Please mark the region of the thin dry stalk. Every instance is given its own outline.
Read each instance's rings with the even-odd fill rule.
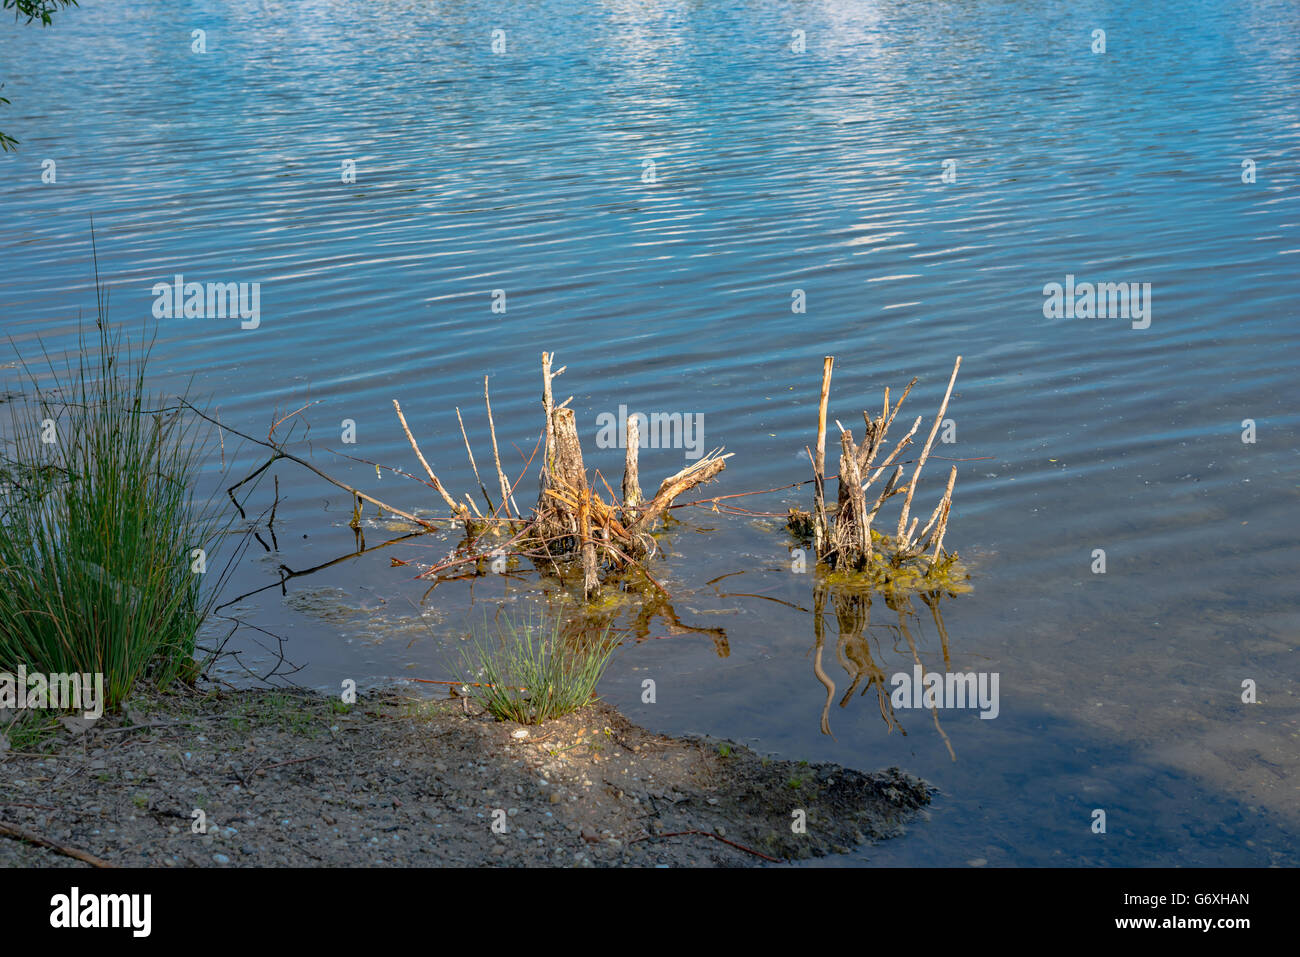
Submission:
[[[398,400],[394,399],[392,401],[403,430],[420,463],[428,475],[435,489],[441,496],[455,515],[463,517],[467,511],[465,506],[457,504],[446,491],[423,456],[414,437],[411,432],[403,414]]]
[[[490,512],[495,512],[495,507],[478,472],[476,464],[459,409],[460,408],[456,407],[456,413],[473,473]]]
[[[927,440],[908,486],[901,512],[896,536],[902,543],[911,544],[911,530],[909,530],[905,539],[904,534],[909,516],[911,503],[921,471],[930,452],[943,420],[961,363],[962,358],[959,354],[955,359],[954,367],[942,403],[933,423]]]
[[[825,506],[824,478],[825,444],[829,391],[834,361],[834,357],[827,355],[824,359],[819,408],[816,454],[814,465],[814,496],[815,508],[814,545],[816,554],[821,554],[827,540],[828,527]]]
[[[637,416],[633,415],[626,419],[626,442],[625,471],[622,484],[623,504],[630,520],[635,521],[637,507],[641,504],[643,497],[639,482],[639,428]]]
[[[507,518],[511,517],[510,505],[513,501],[510,494],[509,485],[501,464],[490,401],[488,385],[489,379],[485,375],[484,380],[484,396],[490,430],[493,455],[500,487],[502,502],[502,508]],[[518,508],[515,504],[515,515],[518,515]]]

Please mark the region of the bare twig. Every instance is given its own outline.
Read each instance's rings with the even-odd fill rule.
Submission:
[[[433,529],[436,525],[389,505],[336,479],[324,472],[308,461],[290,453],[272,442],[257,439],[231,427],[224,426],[219,422],[196,408],[186,400],[179,400],[190,410],[204,419],[233,434],[273,451],[276,457],[290,460],[310,470],[328,482],[391,513],[423,527]]]
[[[394,399],[392,401],[403,430],[418,459],[428,475],[435,489],[441,496],[455,515],[462,516],[466,513],[465,506],[457,504],[445,490],[420,451],[417,443],[408,426],[403,414],[398,400]]]
[[[497,510],[492,501],[479,475],[471,448],[461,416],[459,408],[456,406],[456,413],[473,473],[479,485],[482,494],[489,510],[493,512]]]
[[[58,843],[41,835],[34,831],[17,825],[0,822],[0,836],[8,837],[52,850],[57,853],[89,864],[97,868],[113,868],[115,865],[79,849]]]
[[[498,477],[502,499],[502,510],[507,518],[511,517],[510,504],[510,489],[501,463],[490,401],[488,385],[489,381],[488,377],[484,375],[484,396],[490,431],[494,460]],[[516,504],[514,513],[518,515],[518,509]]]

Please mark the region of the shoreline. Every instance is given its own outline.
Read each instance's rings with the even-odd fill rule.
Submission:
[[[736,743],[705,737],[670,737],[636,726],[603,701],[537,727],[496,721],[463,698],[428,700],[395,691],[370,692],[351,707],[312,691],[253,690],[141,697],[92,725],[66,718],[52,736],[20,749],[1,750],[0,866],[92,866],[66,854],[76,850],[113,866],[185,867],[282,866],[757,866],[848,852],[858,845],[901,836],[912,819],[924,818],[934,789],[897,769],[873,772],[766,757]],[[18,839],[14,833],[40,836],[65,852]]]

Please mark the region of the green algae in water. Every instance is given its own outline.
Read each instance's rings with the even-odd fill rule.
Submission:
[[[957,555],[953,554],[931,566],[926,560],[913,561],[897,566],[877,553],[867,567],[861,570],[832,570],[820,565],[817,573],[819,581],[836,588],[881,592],[892,595],[934,592],[944,592],[955,595],[973,591],[968,571]]]

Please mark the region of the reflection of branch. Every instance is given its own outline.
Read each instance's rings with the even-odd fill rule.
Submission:
[[[308,461],[290,453],[274,443],[257,439],[231,427],[222,425],[219,421],[203,413],[186,400],[180,400],[183,405],[202,418],[222,429],[270,450],[275,453],[275,457],[288,459],[308,469],[335,486],[350,492],[357,498],[368,501],[381,508],[420,526],[431,529],[436,527],[431,523],[387,504],[360,491],[330,476]]]
[[[925,669],[918,652],[909,629],[907,628],[903,606],[900,604],[896,609],[899,619],[900,630],[904,635],[911,650],[915,662],[921,669],[923,682],[925,674]],[[931,711],[936,729],[944,740],[952,760],[956,761],[955,752],[948,736],[943,730],[940,724],[937,707],[932,707]]]
[[[814,606],[814,624],[815,642],[814,673],[818,680],[826,687],[827,695],[821,718],[821,730],[823,734],[834,737],[830,730],[829,721],[829,711],[835,692],[835,685],[822,668],[821,659],[824,642],[824,615],[825,589],[820,585],[815,587]]]
[[[940,638],[945,667],[945,671],[951,670],[949,641],[949,637],[938,604],[939,598],[937,592],[933,594],[921,593],[920,597],[930,610]]]
[[[227,607],[268,589],[283,585],[288,580],[312,574],[361,555],[381,549],[405,540],[422,536],[425,532],[412,532],[359,551],[350,551],[336,558],[306,569],[296,571],[283,564],[277,566],[283,575],[276,581],[248,592],[226,602],[214,610]]]
[[[632,628],[639,641],[649,639],[649,624],[656,615],[665,619],[671,629],[676,629],[677,633],[690,633],[707,635],[713,639],[715,651],[721,659],[729,656],[729,646],[725,630],[721,628],[704,628],[684,625],[675,610],[667,600],[661,597],[652,600],[648,597],[643,603]]]
[[[741,597],[762,599],[780,604],[801,612],[807,613],[811,613],[811,610],[786,600],[760,594],[746,593],[724,593],[718,592],[717,597],[722,598]]]

